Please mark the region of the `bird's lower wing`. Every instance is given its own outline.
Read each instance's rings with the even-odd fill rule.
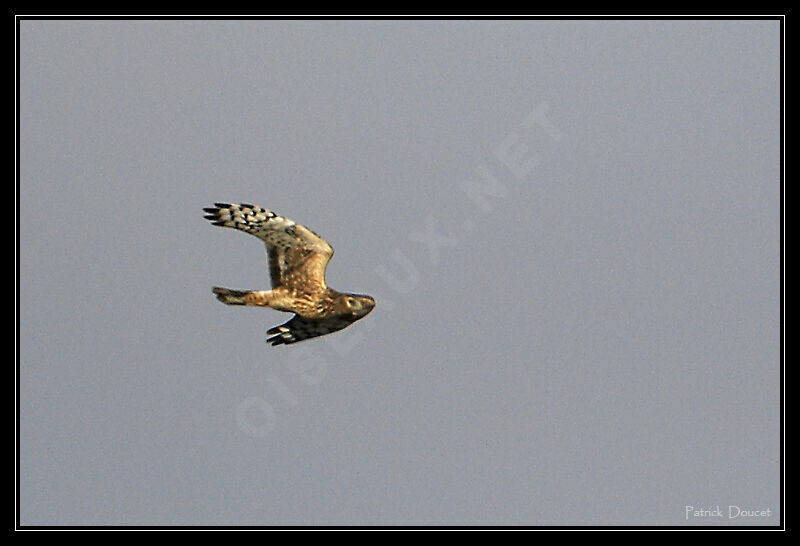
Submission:
[[[274,327],[267,331],[268,336],[267,343],[271,343],[273,346],[283,344],[290,344],[331,333],[343,329],[354,322],[341,317],[331,317],[323,319],[306,319],[296,314],[292,319],[281,325]]]

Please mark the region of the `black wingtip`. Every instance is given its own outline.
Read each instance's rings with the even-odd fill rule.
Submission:
[[[226,226],[226,221],[215,221],[211,223],[216,226]]]
[[[219,202],[215,203],[215,206],[219,208],[230,208],[231,206],[231,204],[227,203],[226,203]]]
[[[201,209],[205,212],[210,213],[218,213],[220,209],[218,208],[209,207]]]

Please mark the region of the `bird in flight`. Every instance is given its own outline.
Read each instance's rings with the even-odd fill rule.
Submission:
[[[328,287],[325,281],[326,267],[334,252],[330,244],[309,229],[269,210],[249,204],[215,203],[215,207],[203,208],[213,225],[234,228],[256,236],[266,244],[267,260],[272,290],[236,290],[214,287],[213,292],[220,301],[229,305],[263,306],[295,314],[292,319],[267,331],[267,342],[273,345],[290,344],[341,330],[367,315],[375,307],[375,300],[370,296],[338,292]]]

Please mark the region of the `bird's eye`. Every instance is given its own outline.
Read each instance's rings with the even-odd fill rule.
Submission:
[[[348,306],[349,307],[353,309],[360,309],[361,305],[359,301],[354,299],[355,298],[347,298],[346,302]]]

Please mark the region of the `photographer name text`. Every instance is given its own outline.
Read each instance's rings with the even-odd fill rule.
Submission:
[[[737,519],[770,518],[773,514],[770,508],[760,509],[745,508],[735,505],[728,505],[727,508],[723,508],[718,505],[702,507],[698,507],[687,505],[685,507],[685,520],[696,519],[716,518],[725,519]]]

